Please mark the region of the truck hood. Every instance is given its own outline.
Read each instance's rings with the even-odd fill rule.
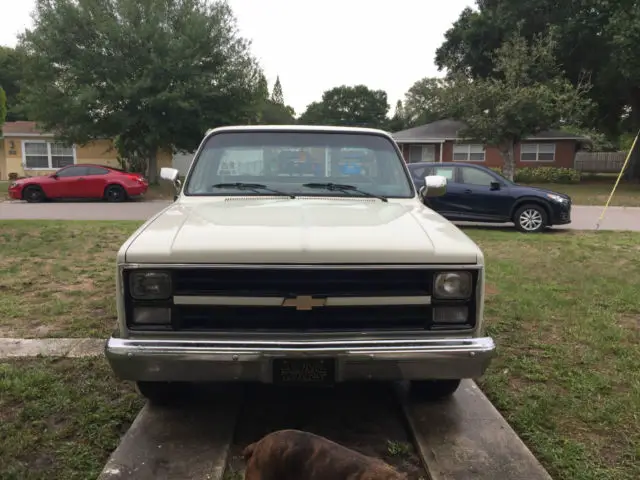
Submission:
[[[474,264],[483,260],[480,250],[463,232],[438,214],[416,202],[404,203],[391,201],[385,203],[375,199],[319,199],[315,198],[279,199],[252,197],[231,197],[195,203],[175,203],[142,226],[123,246],[120,252],[120,260],[129,263],[155,263],[278,264],[310,264],[373,263],[380,264],[451,263]]]

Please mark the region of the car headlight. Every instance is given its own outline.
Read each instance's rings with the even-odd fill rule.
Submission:
[[[550,199],[559,203],[563,203],[567,202],[567,199],[566,198],[559,195],[553,194],[547,194],[547,197]]]
[[[168,272],[152,271],[135,271],[130,273],[129,280],[130,292],[132,297],[139,300],[159,300],[168,299],[172,293],[172,286],[171,277]]]
[[[11,183],[9,188],[14,188],[18,186],[18,183],[17,182],[13,182]]]
[[[434,297],[441,299],[465,299],[470,297],[472,292],[472,277],[470,272],[442,272],[435,275],[434,286]]]

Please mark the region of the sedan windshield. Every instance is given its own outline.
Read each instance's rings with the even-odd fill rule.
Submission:
[[[383,198],[411,198],[414,194],[413,185],[406,173],[403,161],[393,143],[382,135],[358,133],[303,132],[288,131],[246,131],[242,132],[222,132],[209,137],[196,157],[185,186],[184,195],[197,196],[268,195],[281,194],[292,196],[365,196]],[[350,188],[319,188],[318,184],[346,185]]]

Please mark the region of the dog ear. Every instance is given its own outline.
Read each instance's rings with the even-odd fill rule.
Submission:
[[[243,450],[243,455],[245,462],[246,462],[250,459],[254,452],[257,443],[253,443],[249,445]]]

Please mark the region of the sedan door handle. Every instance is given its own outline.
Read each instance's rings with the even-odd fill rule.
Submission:
[[[465,188],[464,193],[469,194],[473,193],[474,192],[470,189],[466,189]]]
[[[81,181],[85,180],[85,178],[81,177],[76,180]]]

